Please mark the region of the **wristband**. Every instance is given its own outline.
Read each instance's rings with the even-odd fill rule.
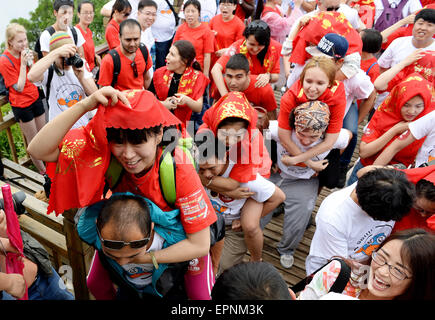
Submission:
[[[154,251],[149,251],[148,253],[150,254],[152,261],[153,264],[156,270],[160,267],[159,266],[154,254]]]

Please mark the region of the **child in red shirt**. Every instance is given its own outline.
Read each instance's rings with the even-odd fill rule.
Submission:
[[[95,47],[93,39],[93,34],[89,27],[92,22],[94,18],[94,5],[90,2],[80,3],[78,7],[78,12],[79,22],[76,26],[80,31],[85,39],[85,43],[83,44],[84,54],[85,59],[88,64],[89,69],[90,73],[95,67],[95,63],[96,59],[98,66],[101,62],[101,58],[95,54]]]

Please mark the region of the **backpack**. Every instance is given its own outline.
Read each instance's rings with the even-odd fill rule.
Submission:
[[[6,87],[3,76],[0,72],[0,96],[5,96],[8,102],[9,102],[9,89]],[[3,54],[1,54],[0,57],[5,57],[11,64],[14,68],[14,65],[12,61],[7,55]]]
[[[176,199],[176,163],[173,156],[174,148],[163,147],[164,148],[159,160],[159,184],[163,197],[170,207],[174,207]],[[115,157],[112,156],[109,166],[105,174],[106,182],[104,189],[104,196],[109,189],[114,189],[121,181],[125,170]],[[180,148],[189,159],[194,166],[196,171],[198,171],[198,167],[195,154],[196,150],[196,147],[193,142],[193,138],[180,138],[176,147]],[[172,149],[172,153],[168,151]]]
[[[335,260],[339,261],[341,265],[340,272],[334,283],[328,292],[342,293],[346,286],[350,278],[351,274],[351,268],[341,259],[337,258],[333,258],[310,275],[303,279],[292,287],[291,286],[292,291],[296,294],[298,292],[302,291],[311,281],[316,273],[332,261]]]
[[[116,84],[120,73],[121,65],[120,57],[116,49],[113,49],[108,52],[112,58],[113,60],[113,66],[114,66],[112,82],[111,81],[111,85],[113,88]],[[145,61],[145,65],[147,65],[148,55],[148,50],[145,44],[141,43],[139,47],[142,53],[143,57]]]
[[[40,37],[39,36],[35,44],[34,50],[37,54],[38,56],[38,60],[42,58],[43,56],[41,49],[40,41]],[[75,45],[77,45],[78,41],[78,37],[76,29],[74,27],[70,27],[70,29],[72,33]],[[53,26],[51,26],[45,29],[46,30],[49,32],[50,36],[54,34],[55,32],[55,30]]]
[[[376,21],[373,27],[375,29],[381,32],[387,28],[394,24],[403,18],[402,10],[405,5],[406,5],[407,1],[403,0],[401,0],[397,7],[396,8],[392,8],[388,0],[382,0],[383,6],[384,8],[381,14]]]

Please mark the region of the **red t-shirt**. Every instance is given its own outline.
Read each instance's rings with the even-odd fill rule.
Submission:
[[[243,23],[246,17],[246,14],[241,5],[239,4],[237,4],[235,15],[236,16],[237,16]]]
[[[12,62],[13,66],[10,62],[6,57],[0,57],[0,72],[4,79],[5,85],[9,90],[9,99],[11,106],[18,107],[22,108],[27,107],[34,103],[39,97],[39,92],[37,87],[32,83],[26,79],[25,85],[23,91],[21,92],[16,91],[12,86],[18,82],[20,72],[21,60],[21,56],[17,59],[6,49],[3,54],[8,56]]]
[[[107,25],[106,27],[105,34],[105,38],[109,48],[109,50],[113,49],[119,46],[120,45],[119,34],[119,24],[113,19],[111,19]]]
[[[343,125],[343,121],[346,105],[346,99],[344,86],[343,82],[335,81],[335,84],[331,88],[327,88],[325,91],[317,100],[324,102],[330,107],[330,121],[326,133],[339,133]],[[309,101],[303,91],[300,80],[296,81],[290,89],[282,96],[280,104],[280,111],[278,117],[278,126],[283,129],[288,130],[292,130],[289,123],[290,112],[300,104]]]
[[[215,51],[228,47],[239,39],[243,39],[243,33],[245,26],[243,22],[235,15],[230,21],[224,21],[221,13],[211,19],[210,24],[209,22],[210,29],[216,31],[217,33],[215,36]]]
[[[143,89],[144,85],[144,75],[152,66],[152,59],[148,53],[147,63],[146,65],[140,48],[137,49],[134,60],[138,73],[138,77],[134,76],[133,68],[131,65],[132,61],[123,54],[122,54],[120,45],[116,49],[120,57],[121,67],[117,82],[114,87],[119,90],[136,89]],[[114,69],[113,60],[110,54],[106,54],[102,60],[100,68],[100,75],[98,83],[101,86],[110,86],[113,78],[113,71]]]
[[[214,52],[214,33],[210,29],[207,23],[202,22],[197,28],[190,28],[186,22],[179,26],[174,37],[173,42],[175,42],[178,40],[186,40],[190,41],[193,45],[195,49],[196,53],[196,59],[199,63],[203,71],[204,68],[204,53],[210,53],[210,54]]]
[[[186,233],[195,233],[213,224],[217,219],[216,214],[210,201],[193,166],[190,162],[186,163],[184,152],[181,149],[175,148],[176,176],[176,198],[175,207],[180,210],[180,216],[182,224]],[[161,191],[159,181],[159,161],[155,161],[154,165],[144,176],[137,178],[133,175],[125,174],[115,192],[125,192],[129,191],[143,196],[154,202],[158,207],[164,211],[174,210],[167,203],[164,198]],[[158,160],[162,152],[160,148],[158,155]]]
[[[86,61],[87,62],[89,67],[89,71],[93,71],[91,70],[94,69],[95,65],[95,46],[93,40],[93,35],[92,31],[88,28],[87,28],[86,32],[81,28],[80,24],[75,25],[80,31],[85,39],[85,43],[83,45],[84,52]]]
[[[252,75],[256,75],[265,73],[280,74],[280,61],[281,51],[282,45],[278,42],[272,39],[270,39],[269,47],[262,65],[256,56],[251,56],[248,51],[246,53],[250,66],[250,71]],[[241,53],[241,48],[245,40],[244,38],[239,40],[232,44],[226,54],[220,57],[216,63],[219,63],[223,68],[223,72],[225,71],[225,67],[227,63],[231,56],[237,53]]]
[[[373,58],[365,60],[361,60],[361,69],[366,72],[370,68],[370,70],[368,73],[369,78],[370,77],[372,84],[380,74],[380,70],[379,66],[377,62],[377,58],[375,57],[373,57]],[[375,63],[373,66],[371,65],[374,63]],[[371,69],[370,66],[371,66],[372,66]]]
[[[250,103],[251,103],[255,106],[259,106],[264,108],[268,111],[272,111],[277,108],[277,104],[275,98],[274,92],[270,84],[260,88],[256,88],[255,85],[257,75],[250,75],[250,83],[247,89],[243,92]],[[218,90],[213,91],[213,99],[217,100],[221,97]]]

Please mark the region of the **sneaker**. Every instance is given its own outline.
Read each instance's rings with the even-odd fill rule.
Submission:
[[[280,256],[280,262],[282,266],[283,267],[287,269],[291,268],[294,262],[294,257],[292,255],[284,254]]]

